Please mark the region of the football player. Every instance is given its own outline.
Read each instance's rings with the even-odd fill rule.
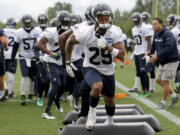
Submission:
[[[142,23],[142,18],[140,13],[136,12],[132,14],[131,18],[134,24],[132,31],[133,38],[137,41],[136,42],[134,53],[134,57],[136,69],[136,76],[140,78],[141,84],[142,86],[143,96],[149,96],[149,79],[147,74],[146,65],[146,59],[144,57],[146,52],[150,49],[151,45],[151,42],[152,32],[148,30],[147,26]],[[131,92],[132,92],[132,90],[128,91]]]
[[[69,95],[68,98],[70,101],[70,103],[75,110],[79,110],[77,103],[79,95],[79,88],[80,84],[83,79],[83,74],[82,67],[83,69],[82,63],[83,65],[83,58],[84,50],[81,45],[76,45],[73,49],[72,55],[72,59],[71,59],[73,63],[77,69],[75,72],[75,74],[70,76],[71,77],[67,77],[67,84],[68,86],[72,86],[73,87],[69,88],[70,92],[69,90],[70,97]],[[73,14],[71,14],[71,26],[74,26],[76,24],[80,24],[81,22],[79,18],[79,15]]]
[[[63,69],[62,62],[62,58],[61,53],[59,49],[58,42],[58,36],[70,28],[70,16],[69,12],[62,10],[61,10],[58,15],[57,18],[57,26],[55,27],[51,27],[46,29],[41,35],[40,41],[38,42],[37,47],[45,54],[43,58],[47,63],[48,67],[51,84],[51,86],[52,86],[48,96],[48,102],[44,112],[41,116],[44,118],[49,119],[55,119],[55,118],[51,113],[51,107],[53,103],[54,100],[58,111],[61,112],[63,112],[63,110],[60,104],[59,103],[59,97],[63,94],[64,88],[66,84],[66,79],[65,70]]]
[[[167,18],[167,28],[171,29],[170,30],[176,26],[176,15],[174,14],[169,14]]]
[[[85,49],[85,56],[83,64],[84,70],[84,76],[85,82],[91,89],[89,97],[89,111],[87,120],[86,125],[86,130],[93,130],[96,122],[96,107],[99,101],[99,95],[102,94],[104,98],[105,102],[105,106],[107,114],[106,124],[113,124],[113,117],[115,110],[114,96],[115,88],[115,77],[114,79],[115,65],[113,59],[116,57],[120,59],[124,59],[124,50],[123,43],[122,31],[119,27],[112,25],[112,21],[113,17],[111,9],[108,4],[101,3],[94,6],[93,12],[95,19],[95,25],[83,27],[77,27],[79,26],[73,28],[73,34],[71,34],[66,43],[66,69],[68,69],[70,75],[70,68],[73,73],[71,58],[72,49],[75,44],[81,44]]]
[[[155,63],[148,63],[147,66],[149,69],[150,75],[149,88],[150,92],[153,92],[155,89]],[[146,25],[148,28],[148,30],[152,33],[152,37],[153,39],[154,32],[152,26],[149,22],[151,16],[150,15],[148,12],[144,12],[140,15],[142,15],[142,23]],[[152,39],[151,40],[152,42]]]
[[[37,39],[39,36],[41,32],[33,25],[33,19],[31,15],[27,14],[22,17],[22,21],[23,27],[18,29],[16,33],[16,37],[15,37],[13,49],[11,58],[14,59],[19,48],[19,60],[22,78],[21,79],[20,87],[21,93],[21,105],[26,105],[26,92],[29,88],[29,92],[28,101],[30,102],[34,101],[32,99],[34,88],[34,79],[36,75],[36,63],[34,50]]]
[[[8,96],[9,98],[14,97],[15,97],[15,95],[13,91],[14,89],[14,74],[16,73],[17,63],[17,59],[11,59],[12,51],[14,43],[14,41],[16,34],[16,22],[14,18],[8,18],[6,22],[7,27],[4,30],[6,34],[8,41],[8,50],[4,50],[5,60],[5,68],[7,73],[7,77],[8,91]]]
[[[5,65],[4,60],[4,53],[3,48],[7,50],[8,48],[8,44],[6,36],[4,31],[2,30],[0,30],[0,101],[4,101],[6,99],[6,95],[4,91],[4,78],[5,70],[4,65],[5,67],[4,63]]]
[[[74,89],[76,90],[68,97],[72,106],[77,110],[76,103],[76,99],[75,101],[74,95],[73,93],[80,94],[81,98],[81,110],[79,114],[80,119],[87,120],[88,110],[89,112],[89,106],[87,106],[89,103],[89,94],[90,90],[89,86],[84,83],[84,79],[80,84],[78,88]],[[63,33],[59,36],[59,46],[63,57],[65,57],[65,48],[66,42],[68,38],[73,32],[73,27],[86,27],[94,24],[93,15],[92,16],[91,11],[93,7],[94,6],[89,6],[86,10],[85,14],[86,20],[86,21],[77,24],[72,27],[71,28],[71,29]],[[77,44],[77,45],[73,47],[78,49],[77,50],[77,51],[73,49],[74,56],[72,53],[72,61],[74,58],[74,60],[78,58],[79,60],[80,58],[82,62],[82,56],[80,52],[79,54],[79,50],[81,53],[84,48],[82,45],[80,50],[80,45]],[[72,71],[67,69],[67,73],[71,76],[76,78],[78,72],[71,72]],[[80,67],[79,68],[77,71],[81,72],[82,65],[81,64],[83,63],[79,64],[76,66],[78,67],[72,66],[76,68]],[[80,21],[78,22],[81,22],[81,18]],[[80,74],[81,76],[81,73]]]
[[[45,97],[47,97],[47,94],[49,89],[50,83],[47,72],[47,64],[44,60],[43,62],[42,56],[43,58],[44,53],[42,53],[36,46],[35,51],[36,57],[37,73],[36,84],[35,82],[36,86],[36,92],[38,92],[37,105],[38,106],[43,106],[43,92],[45,92],[44,98]],[[46,14],[40,14],[37,19],[38,21],[39,27],[36,27],[40,29],[41,33],[48,27],[48,18]]]
[[[57,18],[54,18],[50,20],[50,27],[56,27],[57,25]]]
[[[176,41],[177,46],[178,50],[179,61],[180,59],[180,16],[177,16],[176,21],[177,19],[177,24],[171,31],[173,34]],[[180,63],[177,70],[176,81],[175,79],[176,85],[176,92],[179,93],[180,93]],[[170,107],[178,101],[178,96],[177,95],[173,97],[173,96],[172,94],[171,100]]]

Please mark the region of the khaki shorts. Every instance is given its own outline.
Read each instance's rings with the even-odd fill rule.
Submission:
[[[171,81],[175,81],[175,76],[176,78],[177,69],[179,64],[179,60],[178,62],[174,62],[163,65],[164,66],[159,65],[157,74],[156,79],[157,80]]]

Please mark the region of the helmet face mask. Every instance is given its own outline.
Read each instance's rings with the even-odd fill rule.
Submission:
[[[70,18],[66,17],[68,18],[64,18],[64,21],[61,21],[61,29],[66,31],[67,30],[70,28],[70,23],[71,25]]]
[[[101,29],[107,29],[111,27],[111,24],[112,20],[111,16],[107,15],[99,15],[99,17],[98,15],[96,19],[98,20],[96,20],[98,23],[98,27]]]

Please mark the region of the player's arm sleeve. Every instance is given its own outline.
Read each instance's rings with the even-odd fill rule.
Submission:
[[[122,31],[119,27],[118,29],[115,29],[117,30],[112,33],[114,33],[113,38],[113,44],[120,42],[123,43],[124,39]]]
[[[151,38],[153,34],[151,30],[146,27],[144,30],[144,36],[147,37],[151,36]]]
[[[43,37],[45,37],[49,42],[51,40],[54,35],[50,30],[46,29],[42,34],[41,32],[40,38]]]
[[[76,40],[82,45],[84,45],[84,43],[86,43],[88,37],[86,37],[85,30],[84,28],[81,28],[75,25],[76,26],[72,27],[73,33],[74,35]]]

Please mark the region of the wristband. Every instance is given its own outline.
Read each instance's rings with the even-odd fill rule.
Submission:
[[[119,54],[119,50],[115,48],[114,47],[112,53],[113,57],[115,57]]]

